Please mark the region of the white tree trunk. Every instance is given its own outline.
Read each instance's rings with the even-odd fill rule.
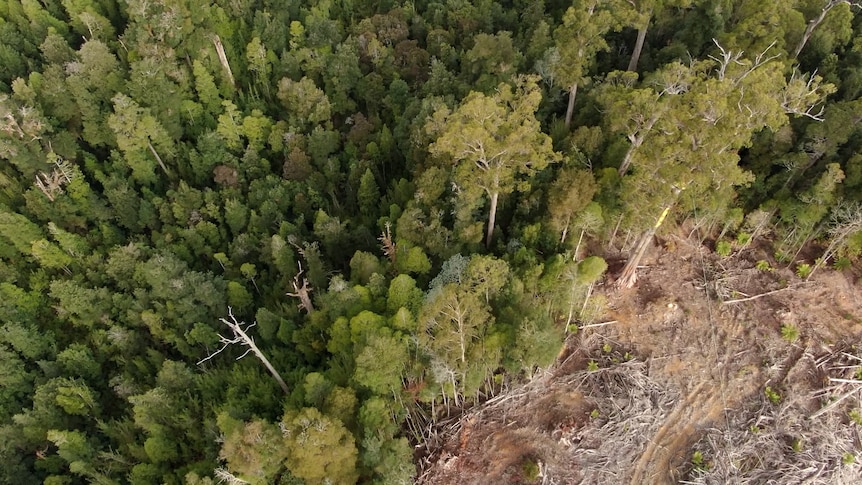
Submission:
[[[627,69],[629,71],[636,71],[642,51],[644,44],[648,28],[648,22],[643,28],[639,29],[634,50]]]
[[[166,175],[167,173],[168,175],[168,171],[162,159],[157,152],[151,143],[149,141],[147,142],[149,149],[156,159],[159,165]]]
[[[497,208],[499,193],[495,192],[490,195],[490,205],[488,226],[487,230],[486,239],[486,247],[490,247],[492,240],[494,229],[496,217]]]
[[[825,18],[831,9],[842,3],[846,3],[852,5],[856,2],[851,2],[847,0],[829,0],[823,8],[818,16],[808,22],[808,24],[802,38],[795,48],[792,58],[797,59],[802,50],[810,39],[814,31],[825,19]]]

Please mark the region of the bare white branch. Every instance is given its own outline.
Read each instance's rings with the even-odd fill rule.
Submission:
[[[198,366],[211,359],[232,345],[239,345],[249,347],[245,352],[235,360],[240,360],[251,352],[260,360],[275,379],[286,394],[289,394],[289,390],[286,384],[280,375],[265,356],[259,349],[253,339],[247,332],[256,325],[256,322],[249,324],[237,320],[232,312],[232,308],[228,307],[228,315],[230,320],[224,318],[220,318],[221,322],[228,326],[233,333],[233,337],[225,337],[219,333],[219,340],[222,345],[219,349],[197,363]]]

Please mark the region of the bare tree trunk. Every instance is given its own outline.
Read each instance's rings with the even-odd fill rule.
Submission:
[[[310,295],[312,289],[309,285],[307,278],[302,278],[302,283],[300,286],[300,278],[303,272],[302,266],[300,262],[299,268],[299,272],[296,274],[292,283],[294,290],[292,293],[286,293],[287,296],[295,297],[300,299],[299,308],[305,309],[308,314],[312,313],[314,310],[313,304]]]
[[[586,292],[583,305],[582,306],[579,317],[583,320],[583,316],[586,309],[593,290],[594,286],[595,283],[590,283]]]
[[[569,309],[565,329],[567,333],[569,328],[569,327],[574,319],[575,297],[576,291],[578,286],[574,277],[571,281],[571,292],[569,300]]]
[[[256,345],[253,339],[247,335],[233,317],[231,317],[235,324],[230,326],[239,335],[255,355],[264,365],[278,383],[286,395],[290,394],[289,389],[285,382],[277,371]]]
[[[289,389],[285,382],[263,353],[259,349],[253,339],[247,334],[247,330],[257,324],[255,323],[247,325],[243,322],[239,322],[233,314],[232,309],[228,306],[228,313],[230,320],[221,317],[220,321],[229,327],[235,336],[230,338],[219,335],[222,346],[217,350],[197,363],[199,365],[211,359],[232,345],[238,344],[249,348],[242,356],[240,356],[237,360],[252,352],[264,365],[281,387],[285,394],[290,394]]]
[[[618,172],[619,176],[623,176],[627,171],[631,163],[634,151],[636,147],[633,143],[627,151],[625,156],[619,167]]]
[[[486,238],[486,247],[490,247],[492,240],[494,230],[498,200],[499,192],[495,192],[490,195],[490,202],[489,219]]]
[[[617,286],[624,289],[631,288],[637,282],[637,275],[636,270],[655,234],[657,228],[653,227],[642,235],[640,240],[632,255],[626,264],[617,282]]]
[[[656,224],[642,235],[631,257],[626,264],[620,277],[617,282],[618,288],[631,288],[637,282],[637,269],[651,242],[658,229],[661,225],[672,207],[673,203],[670,203],[663,211]]]
[[[614,240],[615,242],[616,235],[621,224],[623,217],[621,214],[616,225],[611,235],[610,239],[608,243],[608,248],[613,248]]]
[[[162,159],[157,152],[151,143],[148,141],[147,143],[150,150],[152,154],[153,154],[162,170],[168,175],[168,171]]]
[[[218,57],[228,76],[231,86],[236,86],[236,85],[232,71],[225,53],[224,47],[218,35],[214,35],[212,39],[217,52]]]
[[[642,28],[638,30],[638,33],[635,46],[627,70],[630,71],[636,71],[642,51],[644,44],[649,24],[648,22]]]
[[[576,245],[574,252],[573,260],[577,260],[580,246],[582,242],[584,234],[585,234],[585,230],[586,229],[582,228],[579,238],[579,239]]]
[[[569,91],[569,96],[568,103],[565,120],[565,124],[566,128],[569,128],[571,124],[571,120],[573,115],[573,111],[578,88],[577,84],[573,83]]]
[[[824,21],[826,16],[832,8],[842,3],[846,3],[851,4],[851,2],[844,0],[829,0],[827,4],[822,9],[819,15],[813,19],[809,21],[805,31],[800,41],[794,51],[792,58],[797,59],[801,51],[810,39],[815,29]]]

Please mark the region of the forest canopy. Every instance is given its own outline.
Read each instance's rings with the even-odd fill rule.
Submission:
[[[655,238],[683,226],[727,253],[763,240],[786,263],[815,252],[809,268],[824,271],[859,263],[862,238],[862,5],[848,0],[605,0],[413,1],[381,0],[13,0],[0,3],[0,461],[0,483],[267,484],[403,484],[415,478],[414,452],[430,425],[553,363],[567,336],[602,313],[605,299],[593,291],[598,284],[636,285],[638,263]],[[611,255],[628,261],[622,271],[607,275]]]

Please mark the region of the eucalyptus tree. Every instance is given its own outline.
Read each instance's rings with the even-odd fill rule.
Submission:
[[[707,60],[689,64],[671,63],[656,72],[648,81],[650,87],[637,89],[643,94],[651,96],[661,104],[661,117],[651,116],[646,124],[650,129],[643,134],[639,130],[624,132],[632,144],[624,162],[631,165],[631,173],[623,177],[622,198],[630,228],[641,233],[618,284],[629,288],[636,280],[636,269],[653,236],[679,201],[690,210],[709,205],[726,206],[733,197],[733,187],[750,182],[753,177],[739,167],[739,149],[749,145],[753,134],[767,127],[774,131],[788,122],[788,114],[803,116],[815,112],[811,108],[835,88],[809,76],[808,83],[796,78],[786,79],[783,64],[767,49],[750,59],[743,58],[743,53],[727,50],[717,43],[717,52]],[[607,110],[618,110],[623,108],[617,100],[605,98]],[[646,111],[636,109],[630,117],[642,117]],[[618,113],[610,117],[624,120],[627,115]],[[636,122],[637,129],[644,125]]]
[[[430,147],[431,154],[441,159],[449,158],[452,162],[454,183],[465,193],[474,194],[477,188],[487,196],[489,205],[485,243],[488,247],[492,242],[500,196],[529,187],[530,178],[549,164],[560,159],[560,155],[553,151],[551,138],[543,132],[535,114],[541,100],[541,95],[535,75],[518,77],[515,88],[507,84],[500,84],[496,92],[489,96],[479,92],[471,92],[454,112],[445,107],[438,109],[426,126],[426,131],[437,135],[436,140]]]
[[[862,2],[851,0],[816,0],[815,5],[821,9],[812,18],[808,20],[806,28],[794,50],[792,57],[796,59],[813,35],[815,30],[826,20],[830,13],[837,8],[845,8],[849,11],[858,13],[862,7]]]
[[[564,14],[562,23],[554,31],[556,56],[551,57],[556,60],[551,65],[554,80],[566,88],[569,94],[565,120],[566,127],[570,127],[578,87],[585,82],[589,70],[598,52],[606,51],[609,47],[604,37],[610,30],[620,30],[621,24],[612,12],[612,2],[607,0],[575,0]]]
[[[641,55],[645,42],[648,29],[654,17],[660,14],[663,10],[673,8],[685,8],[690,6],[695,0],[627,0],[619,3],[619,8],[623,11],[628,24],[637,30],[637,37],[627,69],[629,71],[636,71],[638,66]]]
[[[112,98],[114,105],[114,113],[108,116],[108,124],[115,133],[118,147],[122,150],[136,180],[142,183],[151,183],[155,180],[153,159],[165,174],[170,174],[162,156],[172,152],[173,142],[166,131],[155,117],[151,114],[149,109],[141,107],[137,102],[122,94],[118,94]]]

